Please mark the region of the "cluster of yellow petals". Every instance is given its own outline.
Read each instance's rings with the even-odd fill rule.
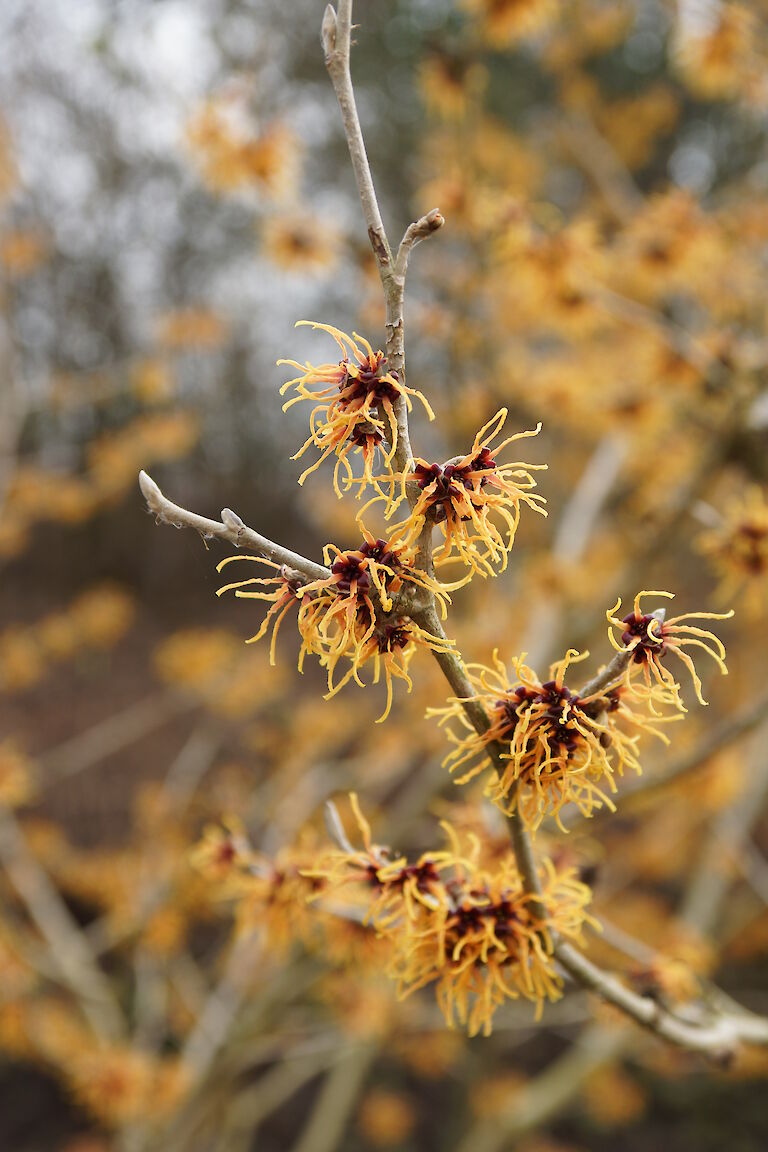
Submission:
[[[305,213],[291,213],[271,216],[264,224],[263,238],[265,255],[275,264],[286,271],[304,274],[320,273],[329,270],[337,262],[339,250],[339,236],[326,222]]]
[[[0,689],[8,691],[24,691],[39,683],[56,667],[88,651],[109,650],[121,641],[132,625],[136,610],[135,602],[131,595],[120,587],[108,584],[93,585],[61,609],[25,626],[13,625],[0,632]]]
[[[448,733],[453,747],[443,763],[453,772],[462,771],[456,783],[463,784],[483,773],[489,776],[486,793],[506,814],[518,813],[530,829],[535,830],[549,814],[559,823],[562,807],[572,802],[585,817],[603,807],[615,809],[610,794],[617,792],[616,779],[627,769],[640,773],[638,745],[642,730],[668,742],[657,726],[661,718],[639,713],[629,707],[624,686],[582,696],[564,685],[568,666],[588,656],[569,649],[565,657],[551,666],[548,680],[542,683],[522,657],[512,660],[515,677],[510,678],[496,651],[492,667],[469,665],[467,674],[491,722],[483,734],[477,732],[464,711],[465,700],[453,698],[445,708],[430,709],[428,714],[439,717],[440,724],[457,723],[459,732],[449,726]],[[488,758],[492,745],[503,749],[495,772]],[[657,699],[665,694],[657,688]]]
[[[621,598],[606,615],[610,626],[608,633],[611,644],[618,651],[631,651],[632,657],[627,667],[624,679],[637,694],[638,686],[632,677],[641,668],[646,693],[651,703],[654,684],[673,693],[675,705],[681,712],[686,710],[679,696],[679,688],[674,676],[663,662],[668,653],[673,653],[684,665],[690,674],[698,701],[703,705],[707,703],[702,694],[702,686],[692,658],[685,648],[701,648],[714,662],[723,675],[727,675],[724,645],[713,632],[688,623],[692,620],[724,620],[733,616],[733,610],[726,613],[688,613],[667,619],[659,612],[649,614],[642,611],[641,602],[644,597],[674,598],[674,594],[664,591],[651,591],[643,590],[635,596],[632,612],[621,618],[617,615],[621,607]],[[618,629],[621,638],[616,639],[613,629]]]
[[[339,483],[341,467],[345,469],[347,490],[355,480],[349,461],[350,455],[361,454],[364,464],[363,482],[374,483],[371,470],[379,451],[392,479],[391,463],[398,444],[398,419],[395,406],[401,399],[411,411],[411,396],[419,397],[431,421],[435,416],[422,393],[404,385],[393,372],[386,370],[386,358],[381,350],[375,351],[369,341],[355,333],[350,336],[330,325],[299,320],[297,326],[305,325],[327,332],[337,342],[342,358],[336,363],[316,366],[291,360],[277,361],[299,370],[300,374],[282,385],[281,395],[294,388],[296,394],[283,405],[285,410],[306,399],[315,405],[310,415],[310,436],[293,458],[298,459],[312,446],[320,450],[320,457],[300,476],[300,484],[331,455],[336,455],[337,461],[334,471],[334,486],[338,495],[342,495]]]
[[[468,453],[442,465],[416,458],[412,470],[400,476],[402,491],[387,513],[390,519],[405,499],[408,488],[418,488],[418,495],[407,519],[397,524],[394,530],[412,544],[417,542],[427,523],[435,524],[445,539],[434,551],[434,563],[437,568],[451,561],[461,561],[470,575],[492,576],[506,568],[519,523],[521,503],[545,516],[544,498],[531,491],[536,485],[532,472],[547,467],[519,462],[498,463],[495,457],[514,441],[537,435],[540,429],[514,434],[494,444],[507,418],[507,408],[502,408],[476,435]]]
[[[363,844],[355,849],[338,823],[339,849],[313,867],[308,875],[323,882],[323,900],[338,891],[348,891],[358,908],[362,900],[367,923],[388,942],[390,950],[389,976],[396,982],[401,999],[428,985],[434,986],[437,1002],[449,1026],[460,1024],[471,1035],[491,1033],[493,1014],[506,1000],[529,999],[539,1014],[545,1001],[559,999],[563,983],[552,958],[554,934],[577,941],[586,922],[592,922],[586,910],[592,894],[571,868],[558,869],[547,859],[540,869],[542,892],[537,898],[526,893],[511,852],[488,868],[482,866],[480,840],[470,835],[464,848],[450,824],[442,823],[447,839],[446,849],[424,853],[413,863],[372,842],[371,831],[354,794],[350,798]]]
[[[555,21],[561,8],[558,0],[463,0],[463,6],[474,19],[482,36],[494,48],[505,48],[525,38],[539,33]]]
[[[240,558],[271,568],[271,574],[231,582],[218,590],[269,604],[265,618],[249,642],[260,641],[271,629],[270,662],[275,663],[277,634],[283,620],[294,608],[301,645],[298,665],[301,672],[306,654],[315,655],[328,673],[328,698],[351,680],[362,686],[361,669],[372,665],[372,683],[386,682],[387,699],[382,721],[390,712],[395,678],[405,682],[410,692],[409,664],[418,645],[439,653],[451,650],[453,642],[416,624],[415,597],[428,591],[444,617],[451,589],[462,586],[476,572],[488,577],[506,566],[519,521],[521,503],[542,512],[543,498],[534,492],[533,469],[545,466],[498,462],[493,457],[517,439],[538,434],[539,428],[497,440],[508,414],[504,408],[479,430],[468,453],[441,467],[418,459],[396,475],[392,466],[398,448],[400,421],[418,396],[431,420],[434,414],[422,393],[406,386],[398,373],[388,369],[385,355],[356,333],[349,335],[330,325],[300,321],[330,334],[342,354],[339,362],[320,365],[281,359],[301,373],[281,386],[281,395],[293,390],[283,409],[305,400],[311,400],[310,435],[294,458],[314,447],[320,455],[300,477],[300,484],[330,456],[336,457],[332,483],[339,498],[343,489],[372,487],[375,494],[357,517],[364,539],[359,548],[343,550],[330,543],[323,554],[331,576],[309,582],[298,572],[257,556],[227,557],[218,570]],[[445,538],[434,554],[435,567],[457,558],[469,570],[453,584],[443,584],[417,566],[425,530],[436,525]],[[411,514],[388,531],[388,539],[374,538],[361,521],[368,505],[383,502],[386,520],[408,499]],[[349,458],[362,457],[362,476],[356,476]],[[386,474],[373,474],[377,458],[382,457]]]
[[[721,579],[718,596],[724,602],[740,597],[746,612],[752,619],[768,614],[768,497],[765,490],[757,485],[752,485],[726,504],[716,525],[702,534],[698,542],[700,550],[710,557]]]
[[[396,598],[407,591],[412,595],[425,588],[435,594],[444,611],[448,595],[438,583],[413,566],[413,551],[402,538],[376,539],[363,527],[364,540],[359,548],[343,551],[333,544],[325,545],[324,560],[331,569],[330,577],[306,582],[301,574],[259,557],[246,555],[226,557],[218,566],[219,571],[233,561],[244,560],[262,564],[274,571],[273,576],[247,578],[224,585],[217,594],[233,591],[237,597],[263,600],[271,604],[259,629],[248,644],[262,639],[271,627],[270,662],[275,663],[277,631],[286,615],[295,607],[297,628],[302,642],[298,665],[301,672],[306,654],[316,655],[328,674],[328,698],[334,695],[351,680],[364,687],[360,672],[365,665],[373,665],[372,683],[386,682],[387,702],[381,721],[389,714],[393,695],[393,679],[401,679],[411,689],[408,667],[418,645],[437,651],[451,649],[452,642],[426,632],[397,607]],[[335,675],[341,661],[350,662],[338,680]]]

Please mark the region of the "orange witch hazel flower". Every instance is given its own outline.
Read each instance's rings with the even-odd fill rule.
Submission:
[[[627,669],[625,678],[628,685],[637,666],[641,666],[646,689],[650,693],[653,681],[674,691],[676,706],[682,711],[686,711],[678,696],[678,686],[673,675],[662,662],[668,653],[673,653],[682,661],[690,673],[698,701],[705,706],[707,702],[702,696],[701,683],[691,656],[683,649],[690,647],[701,648],[711,657],[723,675],[727,675],[724,644],[711,632],[686,622],[692,620],[712,619],[719,620],[728,619],[734,615],[732,610],[726,613],[688,613],[668,619],[661,619],[659,613],[649,614],[642,611],[641,602],[644,597],[674,598],[674,594],[664,591],[641,591],[635,596],[633,611],[621,618],[616,615],[621,607],[621,598],[606,614],[609,624],[621,631],[620,642],[616,640],[610,627],[608,633],[611,644],[618,651],[629,649],[633,654]]]
[[[578,941],[585,922],[593,922],[585,911],[592,895],[572,868],[558,869],[547,859],[540,870],[541,895],[526,894],[511,851],[490,870],[480,863],[481,843],[470,835],[465,850],[451,825],[442,823],[448,842],[445,849],[424,852],[415,863],[372,841],[370,828],[360,810],[356,795],[349,797],[364,844],[357,850],[349,841],[333,806],[329,806],[333,833],[340,847],[307,874],[323,882],[322,897],[350,888],[367,906],[365,919],[391,946],[389,976],[396,981],[400,999],[423,987],[434,984],[438,1006],[450,1027],[459,1022],[471,1035],[491,1033],[494,1012],[505,1000],[524,998],[535,1003],[538,1017],[546,1000],[557,1000],[562,993],[562,982],[552,958],[554,934]]]
[[[638,743],[642,729],[667,742],[667,738],[652,725],[661,719],[641,716],[631,710],[623,698],[627,690],[623,686],[584,696],[566,686],[565,679],[569,665],[588,656],[569,649],[565,657],[551,666],[549,679],[542,683],[531,668],[524,664],[524,655],[512,661],[517,680],[511,684],[505,666],[494,651],[494,666],[468,665],[469,678],[490,719],[488,730],[479,735],[467,717],[461,699],[452,699],[446,708],[428,709],[428,715],[440,716],[440,724],[457,720],[462,733],[448,732],[454,746],[443,763],[453,772],[464,769],[457,781],[460,785],[487,771],[491,775],[486,793],[507,815],[517,811],[527,826],[535,830],[549,813],[560,823],[560,811],[566,803],[574,803],[585,817],[602,807],[615,808],[609,794],[616,791],[615,777],[628,768],[639,774]],[[503,768],[494,772],[488,758],[491,744],[501,744]],[[655,693],[668,702],[662,688]],[[623,729],[628,726],[637,730],[633,735]]]
[[[498,463],[496,458],[512,441],[537,435],[541,427],[509,436],[497,444],[493,444],[507,419],[507,408],[502,408],[476,435],[469,452],[443,465],[416,458],[412,471],[401,476],[402,494],[390,511],[390,517],[404,498],[407,485],[418,485],[419,495],[408,519],[397,526],[410,544],[417,541],[428,518],[438,525],[445,538],[434,554],[435,565],[457,558],[481,576],[495,575],[496,565],[503,572],[514,541],[523,502],[544,516],[544,497],[530,491],[536,486],[531,472],[547,466],[520,463]]]
[[[408,411],[412,409],[411,396],[419,397],[431,421],[435,416],[423,394],[401,382],[396,371],[386,371],[386,357],[381,350],[375,351],[367,340],[355,333],[350,336],[330,325],[300,320],[297,325],[307,325],[331,334],[342,354],[339,362],[320,366],[284,359],[277,362],[299,369],[300,375],[286,382],[280,389],[281,395],[292,389],[298,393],[284,404],[283,411],[305,399],[316,403],[310,417],[310,436],[293,458],[298,460],[311,445],[320,450],[320,457],[299,477],[300,484],[332,454],[338,457],[334,472],[334,487],[338,496],[342,495],[339,480],[340,469],[344,469],[347,489],[355,481],[349,458],[354,453],[361,455],[364,467],[363,481],[374,485],[383,497],[384,493],[372,472],[377,453],[381,453],[388,471],[387,480],[392,480],[391,463],[398,443],[398,428],[395,404],[404,397]]]

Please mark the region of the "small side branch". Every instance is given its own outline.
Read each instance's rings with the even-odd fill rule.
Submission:
[[[427,238],[443,227],[445,220],[439,210],[435,208],[415,222],[409,225],[399,246],[395,266],[395,272],[397,277],[404,279],[406,274],[409,256],[412,249],[423,240]]]
[[[295,571],[303,578],[309,581],[327,579],[331,574],[327,568],[276,544],[244,524],[240,517],[229,509],[222,510],[221,521],[215,521],[189,511],[170,501],[147,473],[142,470],[139,475],[139,485],[150,510],[158,521],[180,528],[186,527],[194,529],[204,538],[217,538],[239,547],[248,546],[261,556]]]
[[[728,1060],[741,1043],[768,1046],[768,1020],[747,1012],[704,1016],[705,1009],[697,1007],[697,1017],[685,1018],[666,1011],[655,1001],[637,994],[623,985],[617,978],[596,966],[575,948],[567,943],[559,942],[555,948],[555,956],[563,968],[581,985],[597,993],[600,997],[661,1038],[686,1049],[705,1053],[711,1058]]]

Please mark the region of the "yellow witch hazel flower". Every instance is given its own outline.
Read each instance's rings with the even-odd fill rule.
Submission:
[[[552,23],[557,16],[559,7],[558,0],[463,0],[463,6],[476,22],[483,37],[493,47],[505,47],[515,43],[521,39],[534,35]]]
[[[536,830],[546,815],[553,815],[559,825],[562,806],[572,802],[586,817],[602,807],[615,808],[609,794],[616,791],[615,777],[628,768],[639,774],[638,743],[642,729],[668,742],[650,718],[634,713],[625,703],[626,688],[621,687],[582,696],[564,685],[568,667],[588,656],[569,649],[565,657],[551,666],[549,679],[542,683],[521,656],[511,662],[517,679],[512,683],[496,651],[491,668],[478,664],[468,666],[469,678],[490,719],[489,728],[480,735],[467,718],[461,699],[452,699],[446,708],[428,709],[428,715],[440,716],[440,724],[457,720],[461,734],[448,730],[454,746],[443,763],[453,772],[464,769],[456,783],[463,784],[483,773],[491,774],[486,793],[506,814],[518,813],[529,828]],[[502,768],[493,773],[488,757],[492,744],[500,744]],[[633,735],[624,730],[626,726],[637,729]]]
[[[362,849],[355,848],[346,837],[335,810],[331,809],[340,850],[330,854],[307,874],[322,882],[322,898],[350,887],[367,906],[366,920],[391,946],[389,974],[396,982],[400,999],[428,985],[434,985],[437,1002],[449,1026],[459,1023],[471,1035],[491,1033],[493,1013],[505,1000],[524,998],[534,1003],[538,1017],[545,1001],[559,999],[563,985],[552,956],[554,934],[577,941],[586,922],[594,923],[586,910],[592,895],[572,868],[558,869],[547,859],[540,869],[541,895],[526,893],[511,852],[495,863],[492,869],[480,866],[481,841],[470,835],[465,849],[450,824],[442,823],[448,842],[445,849],[423,853],[415,863],[372,841],[371,831],[354,794],[349,798],[363,841]]]
[[[278,364],[286,364],[299,370],[300,375],[286,382],[281,389],[281,396],[293,388],[297,392],[283,406],[284,411],[305,399],[315,404],[310,417],[310,436],[293,458],[298,460],[312,445],[320,450],[320,457],[299,477],[300,484],[330,456],[335,454],[334,485],[337,495],[341,498],[340,469],[344,470],[347,489],[354,482],[354,475],[348,458],[356,453],[362,457],[364,468],[363,482],[372,484],[384,495],[372,472],[377,453],[381,453],[392,480],[391,463],[398,444],[398,425],[394,404],[404,397],[408,411],[412,409],[411,396],[417,396],[422,403],[430,420],[435,418],[424,394],[401,383],[396,372],[386,370],[386,357],[381,350],[375,351],[367,340],[354,332],[351,337],[333,326],[301,320],[296,326],[306,325],[326,332],[334,338],[341,352],[340,362],[316,366],[291,360],[279,360]]]
[[[260,627],[248,644],[262,639],[271,626],[270,663],[275,663],[277,633],[283,619],[295,606],[302,645],[298,665],[301,672],[306,654],[316,655],[328,673],[328,698],[334,695],[352,679],[362,687],[361,670],[364,665],[373,666],[373,683],[385,682],[387,693],[386,709],[379,720],[384,721],[391,709],[394,678],[405,682],[410,692],[412,685],[407,669],[418,645],[437,651],[449,650],[454,643],[422,630],[404,611],[398,611],[396,598],[405,592],[431,591],[444,614],[449,597],[443,587],[413,565],[413,550],[401,537],[376,538],[362,525],[364,539],[358,548],[343,551],[333,544],[326,545],[323,558],[330,569],[329,578],[306,582],[299,573],[260,557],[245,555],[228,556],[218,566],[218,572],[233,561],[245,560],[262,564],[275,571],[273,576],[241,579],[223,586],[217,594],[233,591],[237,597],[263,600],[272,603]],[[339,680],[335,679],[339,662],[350,661]]]
[[[752,485],[727,504],[718,525],[704,533],[699,539],[699,549],[711,558],[721,578],[717,597],[724,602],[737,596],[742,598],[741,602],[748,616],[756,618],[768,613],[768,491]]]
[[[496,458],[513,441],[538,435],[541,427],[509,436],[493,445],[507,418],[507,408],[502,408],[477,434],[469,451],[464,455],[441,465],[417,458],[411,471],[401,476],[402,495],[389,511],[390,517],[404,498],[408,484],[418,486],[419,494],[409,517],[395,527],[409,543],[416,543],[427,521],[435,523],[444,536],[444,542],[434,551],[434,563],[438,566],[457,558],[480,576],[489,576],[505,569],[513,545],[523,503],[546,517],[543,497],[530,491],[537,485],[531,471],[545,469],[547,465],[532,465],[519,462],[499,463]]]
[[[663,662],[667,654],[672,653],[680,659],[690,673],[698,701],[703,705],[708,704],[702,694],[701,682],[692,659],[685,649],[691,647],[701,648],[713,660],[723,675],[727,675],[724,644],[711,632],[691,624],[687,621],[708,619],[723,620],[733,616],[733,610],[726,613],[688,613],[668,619],[660,619],[658,614],[643,613],[641,602],[644,597],[674,598],[674,594],[664,591],[641,591],[636,595],[632,612],[621,618],[616,615],[621,607],[621,598],[607,614],[608,623],[621,632],[619,643],[610,627],[608,633],[611,644],[618,651],[629,649],[633,654],[626,671],[625,682],[629,685],[638,665],[642,670],[646,692],[650,693],[654,682],[674,691],[676,706],[682,711],[686,710],[679,698],[677,681]]]

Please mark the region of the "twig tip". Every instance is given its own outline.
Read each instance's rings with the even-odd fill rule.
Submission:
[[[159,487],[146,471],[141,470],[139,474],[139,483],[140,489],[147,503],[152,507],[162,498],[162,493]]]

